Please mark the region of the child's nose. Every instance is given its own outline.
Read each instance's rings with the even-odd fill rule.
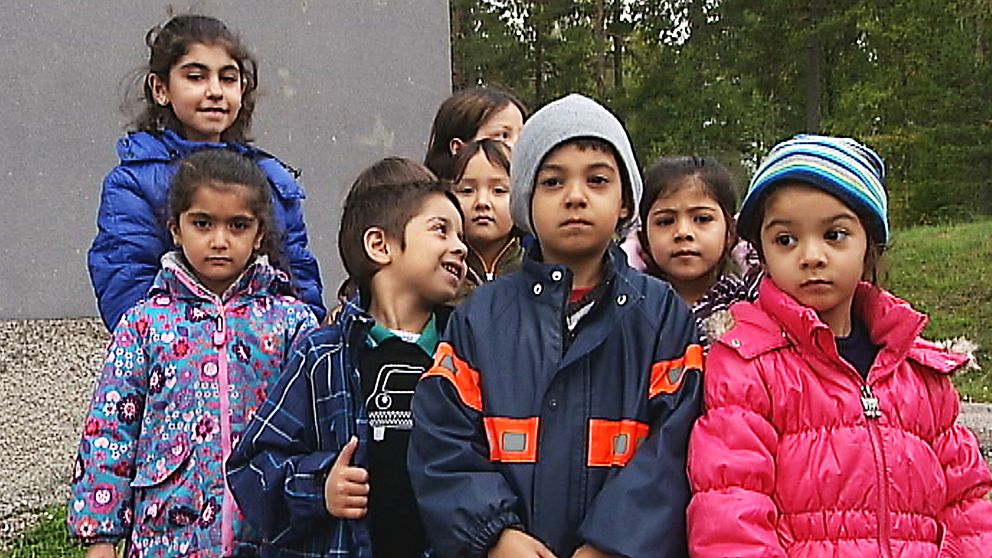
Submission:
[[[579,206],[584,206],[587,202],[585,186],[578,180],[567,181],[565,185],[565,201],[566,207]]]
[[[222,88],[219,76],[213,76],[207,80],[207,86],[206,95],[211,98],[219,98],[223,96],[223,88]]]
[[[464,258],[467,253],[467,246],[463,240],[455,235],[452,245],[451,250],[452,253]]]
[[[800,245],[800,264],[803,268],[822,267],[826,262],[826,254],[820,242],[807,242]]]

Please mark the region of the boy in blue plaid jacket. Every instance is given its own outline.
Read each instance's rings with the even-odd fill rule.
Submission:
[[[419,376],[429,367],[449,310],[444,304],[453,298],[465,274],[462,214],[456,199],[423,167],[409,160],[392,158],[375,164],[360,175],[346,198],[338,240],[341,258],[358,295],[344,303],[334,320],[303,338],[228,461],[227,481],[246,518],[263,532],[262,557],[357,556],[418,557],[428,548],[408,477],[405,459],[411,426],[410,399]]]

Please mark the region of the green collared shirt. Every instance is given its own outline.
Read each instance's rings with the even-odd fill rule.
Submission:
[[[376,322],[369,331],[366,338],[370,347],[376,347],[391,337],[397,337],[415,344],[423,350],[432,359],[439,341],[439,336],[436,325],[436,314],[432,313],[428,322],[415,341],[405,336],[391,330]]]

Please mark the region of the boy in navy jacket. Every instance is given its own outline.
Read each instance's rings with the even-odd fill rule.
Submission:
[[[409,160],[390,158],[370,167],[355,182],[346,200],[339,236],[341,258],[360,296],[344,304],[332,322],[314,331],[298,342],[293,355],[228,461],[228,483],[247,519],[263,532],[262,557],[320,557],[329,556],[417,558],[426,550],[426,540],[405,466],[411,425],[410,400],[420,375],[429,368],[449,311],[444,304],[453,298],[465,274],[466,247],[461,240],[463,220],[457,200],[426,168]]]
[[[419,382],[413,404],[414,424],[409,453],[410,476],[431,545],[441,557],[577,556],[686,557],[685,512],[690,493],[685,472],[687,440],[691,426],[700,412],[702,352],[691,313],[667,283],[630,269],[614,240],[632,224],[642,188],[629,140],[620,122],[598,103],[576,94],[549,104],[529,119],[513,152],[511,210],[516,226],[535,235],[538,243],[525,257],[522,270],[483,286],[453,314],[435,356],[434,366]]]

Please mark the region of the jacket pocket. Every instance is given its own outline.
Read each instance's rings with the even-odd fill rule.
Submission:
[[[181,453],[171,458],[162,457],[140,464],[131,483],[134,493],[134,540],[140,546],[159,540],[158,535],[168,532],[172,541],[181,540],[184,534],[192,534],[197,528],[211,525],[220,511],[220,502],[212,500],[204,492],[205,485],[192,447],[187,445]]]
[[[962,556],[960,547],[954,534],[949,532],[943,524],[939,522],[939,549],[937,558],[959,558]]]

